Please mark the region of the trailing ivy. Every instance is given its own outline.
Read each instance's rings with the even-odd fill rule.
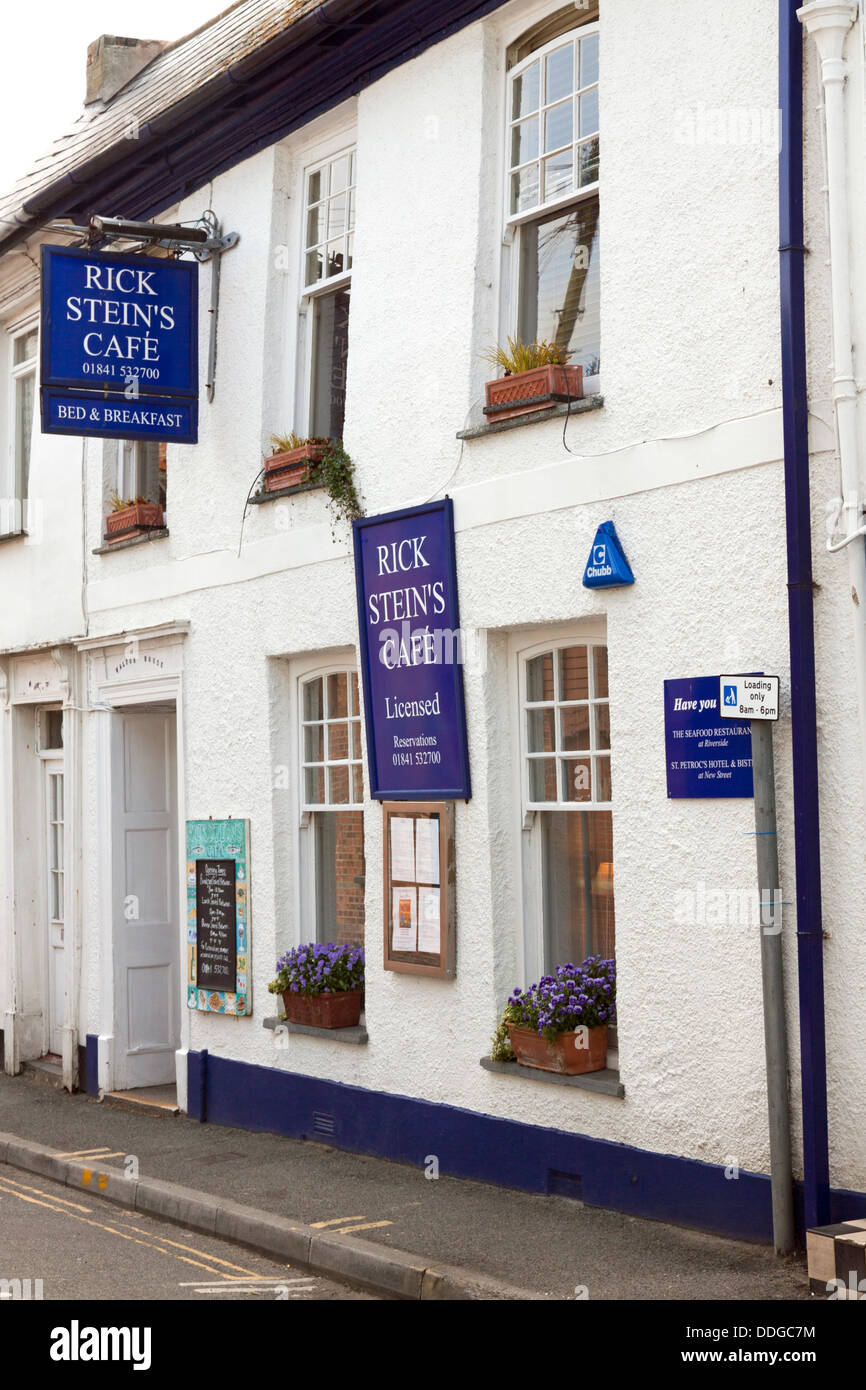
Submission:
[[[330,508],[335,528],[341,520],[350,525],[364,514],[356,489],[354,477],[354,464],[340,441],[330,440],[325,447],[321,461],[310,465],[310,481],[322,486],[328,494]],[[337,534],[334,528],[331,534]]]

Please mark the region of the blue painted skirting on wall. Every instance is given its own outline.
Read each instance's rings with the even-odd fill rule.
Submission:
[[[98,1036],[87,1034],[86,1039],[86,1063],[85,1088],[87,1095],[98,1096]]]

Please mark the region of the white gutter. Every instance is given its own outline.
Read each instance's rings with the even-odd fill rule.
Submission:
[[[821,62],[821,78],[824,95],[833,347],[834,361],[833,396],[841,479],[841,498],[827,510],[835,513],[835,525],[842,523],[842,537],[828,539],[828,551],[846,549],[853,618],[862,772],[866,776],[866,546],[858,452],[857,392],[853,344],[852,301],[849,248],[850,223],[845,84],[849,68],[843,57],[847,35],[858,16],[858,0],[814,0],[797,11],[798,18],[815,41]]]

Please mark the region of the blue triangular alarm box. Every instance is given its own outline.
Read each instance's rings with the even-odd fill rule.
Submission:
[[[634,584],[634,576],[622,549],[612,521],[607,521],[598,527],[583,576],[583,585],[588,588],[603,588]]]

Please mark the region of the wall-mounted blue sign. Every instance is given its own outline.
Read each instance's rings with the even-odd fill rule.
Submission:
[[[612,521],[607,521],[599,526],[586,564],[582,584],[588,588],[603,588],[634,584],[634,576],[626,558]]]
[[[354,522],[355,565],[371,795],[376,799],[419,800],[470,798],[471,794],[462,669],[464,645],[459,619],[452,502],[448,499]]]
[[[54,246],[42,246],[42,300],[41,375],[43,432],[131,438],[146,437],[194,443],[197,421],[193,404],[198,396],[198,263]],[[121,405],[141,413],[129,433],[113,413]],[[166,398],[178,399],[177,420],[164,419]],[[62,411],[63,397],[69,406],[80,405],[87,413]],[[95,408],[94,394],[107,405],[104,414]]]
[[[748,798],[753,796],[751,727],[748,721],[739,723],[719,718],[719,677],[712,676],[664,681],[665,739],[667,767],[667,794],[669,798],[709,798],[732,797]]]

